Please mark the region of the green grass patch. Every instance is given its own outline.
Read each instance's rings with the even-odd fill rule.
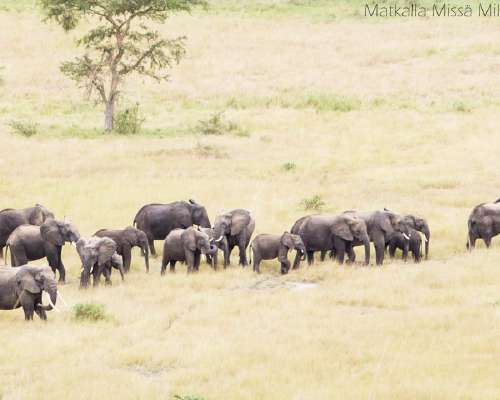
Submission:
[[[107,313],[104,305],[99,303],[78,303],[72,307],[73,318],[78,321],[88,321],[92,322],[101,321],[106,321],[111,319],[111,316]]]
[[[320,195],[315,195],[310,198],[306,198],[301,201],[300,204],[303,209],[303,210],[308,211],[312,210],[317,211],[321,211],[326,204]]]
[[[14,120],[8,123],[9,127],[10,126],[12,134],[20,135],[26,137],[30,137],[36,135],[38,132],[38,124],[34,123],[30,121],[24,121]]]
[[[218,136],[223,135],[233,135],[241,137],[248,137],[250,136],[248,131],[234,122],[226,120],[224,115],[224,111],[220,111],[213,114],[208,119],[200,120],[197,125],[194,129],[194,132],[204,135],[214,135]]]

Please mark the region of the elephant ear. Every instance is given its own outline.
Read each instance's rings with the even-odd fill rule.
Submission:
[[[289,232],[284,232],[282,236],[280,241],[282,245],[283,245],[289,249],[293,249],[294,248],[294,244],[292,236]]]
[[[98,253],[98,264],[102,265],[103,264],[111,260],[112,256],[116,252],[117,246],[115,241],[107,237],[101,238],[98,242],[96,246]]]
[[[43,223],[40,228],[40,232],[43,240],[44,240],[54,245],[59,246],[64,246],[64,239],[60,231],[58,223],[56,220],[50,219]]]
[[[245,228],[250,222],[251,218],[249,213],[242,213],[241,212],[233,214],[231,221],[231,230],[230,232],[231,236],[239,235]]]
[[[354,240],[348,221],[354,221],[355,220],[349,217],[344,217],[346,218],[336,218],[333,224],[332,225],[331,230],[333,234],[347,241],[352,241]]]
[[[25,290],[31,293],[36,294],[41,292],[41,288],[39,286],[36,282],[31,272],[27,269],[21,269],[16,275],[17,283],[21,290]]]
[[[123,235],[126,241],[132,246],[138,245],[138,232],[136,228],[130,227],[128,227],[124,230]]]
[[[382,214],[380,217],[379,225],[384,232],[389,235],[393,234],[394,230],[392,223],[392,219],[396,218],[396,215],[392,214]]]
[[[197,247],[197,243],[198,237],[197,232],[195,228],[192,227],[187,229],[182,233],[181,239],[185,247],[186,248],[191,251],[196,251]]]

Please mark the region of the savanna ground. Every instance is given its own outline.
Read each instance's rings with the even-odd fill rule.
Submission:
[[[22,310],[0,313],[0,397],[6,399],[74,398],[171,399],[176,395],[208,399],[496,399],[500,397],[500,272],[500,251],[497,244],[488,252],[482,246],[471,255],[465,253],[466,219],[473,205],[499,198],[500,43],[500,22],[478,18],[466,19],[375,20],[362,17],[360,3],[343,1],[212,1],[212,9],[174,17],[161,29],[167,34],[185,34],[188,38],[187,57],[171,72],[171,81],[160,85],[131,79],[123,92],[130,103],[138,101],[146,120],[141,136],[101,135],[102,109],[82,99],[80,91],[58,71],[60,62],[74,56],[74,34],[66,35],[56,26],[44,24],[32,1],[2,1],[0,8],[0,140],[0,207],[26,207],[38,202],[71,219],[85,236],[103,227],[120,228],[130,224],[137,209],[145,203],[194,198],[206,205],[212,219],[220,209],[249,208],[257,219],[256,233],[283,231],[305,213],[303,201],[319,195],[324,203],[323,212],[387,207],[405,213],[417,213],[429,218],[432,233],[431,260],[418,265],[389,262],[383,268],[341,267],[327,261],[280,277],[276,262],[266,262],[262,276],[234,266],[214,273],[205,265],[199,274],[187,277],[182,265],[175,274],[159,278],[160,258],[154,260],[148,276],[136,250],[132,272],[122,284],[114,273],[112,287],[78,291],[79,262],[74,248],[67,246],[63,254],[70,282],[59,289],[68,304],[95,302],[104,304],[110,319],[94,323],[76,321],[71,310],[60,303],[61,313],[51,312],[48,323],[24,323]],[[220,111],[240,128],[240,134],[208,136],[195,133],[198,122]],[[12,134],[11,121],[36,124],[37,135],[27,138]],[[293,290],[288,282],[317,282],[316,289]]]

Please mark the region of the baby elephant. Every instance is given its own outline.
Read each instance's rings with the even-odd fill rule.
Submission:
[[[175,265],[177,261],[185,261],[188,267],[187,272],[190,273],[199,269],[201,254],[207,254],[213,256],[217,251],[217,247],[210,243],[209,236],[205,233],[193,227],[185,229],[174,229],[168,234],[164,242],[163,257],[161,271],[161,275],[164,275],[167,265],[170,264],[170,271],[175,272]]]
[[[409,228],[409,244],[401,233],[395,233],[389,241],[388,246],[389,254],[391,258],[394,258],[396,249],[401,249],[403,252],[403,257],[406,262],[405,251],[405,246],[408,246],[408,250],[412,253],[414,260],[417,263],[421,261],[422,255],[421,249],[422,245],[422,239],[420,233],[413,228]]]
[[[290,268],[290,263],[287,258],[289,250],[297,250],[297,253],[304,255],[306,250],[303,242],[300,236],[286,232],[285,231],[282,235],[262,234],[256,236],[250,247],[253,254],[253,269],[255,272],[260,273],[260,264],[261,260],[267,260],[277,258],[281,264],[281,274],[287,274]]]

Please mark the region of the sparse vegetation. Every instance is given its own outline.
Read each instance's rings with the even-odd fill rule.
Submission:
[[[141,129],[145,119],[141,114],[139,109],[139,105],[137,102],[134,106],[126,107],[123,111],[119,111],[116,115],[114,123],[114,131],[119,134],[124,135],[137,134],[141,132]]]
[[[300,204],[304,210],[304,211],[308,211],[312,210],[317,211],[321,211],[325,205],[325,203],[320,195],[315,195],[311,197],[303,199],[300,203]]]
[[[220,111],[215,113],[206,120],[200,120],[195,130],[203,135],[225,135],[230,134],[242,137],[249,137],[248,131],[244,129],[237,124],[231,121],[227,121],[224,115],[224,111]]]
[[[104,304],[92,303],[80,303],[73,306],[73,316],[75,320],[80,321],[89,321],[93,322],[105,320],[109,320],[111,317],[106,311]]]
[[[289,162],[291,161],[287,162],[282,165],[282,169],[285,171],[291,171],[295,170],[297,166],[296,165],[294,162]]]
[[[9,124],[12,133],[23,136],[28,138],[37,134],[38,132],[38,124],[32,122],[26,121],[22,121],[14,120],[9,122]]]

